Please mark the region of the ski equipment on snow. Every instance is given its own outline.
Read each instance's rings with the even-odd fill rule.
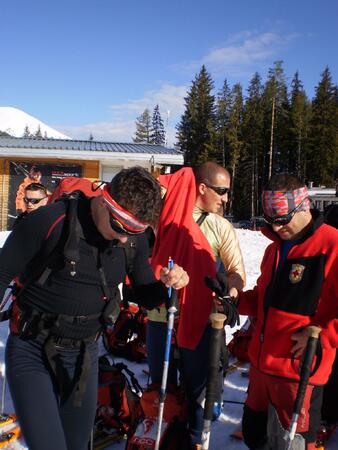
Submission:
[[[131,435],[135,430],[137,424],[143,416],[140,400],[142,393],[142,389],[137,380],[133,372],[123,363],[114,363],[108,354],[99,358],[99,374],[98,401],[94,429],[94,449],[101,442],[111,439],[116,440],[121,439],[126,435]]]
[[[0,448],[3,448],[12,443],[21,437],[21,430],[19,426],[16,427],[6,432],[2,433],[0,433]]]
[[[240,361],[246,362],[250,362],[249,358],[248,353],[249,346],[251,341],[254,328],[254,319],[249,317],[240,330],[236,331],[233,335],[232,339],[227,346],[230,353],[234,356]]]
[[[145,309],[134,304],[130,303],[126,305],[124,301],[121,305],[121,310],[115,322],[112,326],[106,328],[103,333],[103,341],[107,352],[127,359],[132,361],[143,362],[147,359],[146,344],[146,326],[148,318]]]
[[[166,390],[166,397],[159,446],[160,450],[176,450],[182,448],[188,448],[189,436],[187,425],[187,404],[185,394],[180,388],[169,385]],[[128,450],[151,450],[155,449],[157,431],[158,427],[157,416],[158,418],[159,400],[158,394],[159,388],[159,384],[152,384],[145,390],[141,399],[141,404],[144,416],[142,421],[138,425],[133,436],[129,437],[126,448]]]

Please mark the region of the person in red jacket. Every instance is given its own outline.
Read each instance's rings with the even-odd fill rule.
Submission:
[[[300,416],[297,425],[297,432],[304,437],[308,450],[315,448],[316,431],[320,422],[320,411],[323,388],[329,377],[338,341],[338,230],[323,223],[323,218],[317,210],[311,210],[307,187],[296,178],[288,174],[278,174],[271,178],[262,195],[262,204],[265,220],[269,225],[264,232],[273,242],[266,249],[261,265],[261,274],[255,287],[251,290],[239,293],[239,313],[257,317],[255,328],[249,350],[251,365],[249,387],[243,415],[243,434],[246,445],[251,449],[258,449],[263,447],[267,437],[267,414],[269,403],[274,406],[282,425],[285,429],[289,428],[299,380],[301,356],[307,342],[309,326],[321,327],[320,339],[322,348],[322,358],[317,357],[319,366],[310,378]]]

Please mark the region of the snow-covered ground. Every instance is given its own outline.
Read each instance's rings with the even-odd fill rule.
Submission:
[[[228,403],[231,402],[244,402],[246,394],[247,382],[247,378],[241,375],[249,369],[245,367],[229,375],[226,379],[224,385],[224,392],[223,396],[226,401],[224,404],[223,412],[218,420],[213,423],[212,427],[210,447],[211,450],[241,450],[246,448],[242,441],[233,440],[229,434],[236,429],[241,421],[242,411],[243,407],[241,403]],[[253,287],[260,271],[260,262],[265,249],[269,241],[259,232],[240,229],[237,230],[245,263],[247,275],[247,288]],[[0,323],[0,364],[2,375],[4,371],[4,350],[7,334],[7,323]],[[145,367],[144,365],[128,363],[128,365],[136,374],[140,383],[145,386],[147,382],[147,377],[142,371]],[[26,449],[23,440],[6,446],[7,449],[20,450]],[[5,412],[12,412],[12,406],[10,396],[7,389],[6,393]],[[106,448],[110,450],[123,450],[126,442],[122,441]],[[330,443],[327,447],[328,450],[338,449],[338,435]],[[0,233],[0,246],[7,235],[4,233]],[[0,381],[0,389],[2,389],[3,381],[3,375]],[[228,341],[231,333],[227,329]],[[242,323],[246,320],[243,316]]]

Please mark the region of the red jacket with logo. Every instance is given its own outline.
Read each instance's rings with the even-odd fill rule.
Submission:
[[[252,364],[261,371],[267,374],[295,380],[299,380],[299,358],[295,359],[291,354],[291,349],[295,342],[291,340],[291,335],[310,325],[320,326],[322,330],[320,336],[323,350],[322,359],[317,370],[310,379],[311,384],[323,384],[327,382],[335,355],[335,350],[338,345],[338,230],[323,223],[322,217],[313,213],[314,222],[307,235],[291,248],[283,264],[277,269],[280,257],[281,241],[277,235],[270,230],[264,232],[273,242],[266,249],[261,265],[261,274],[254,289],[240,293],[239,310],[240,314],[258,317],[249,350],[249,356]]]

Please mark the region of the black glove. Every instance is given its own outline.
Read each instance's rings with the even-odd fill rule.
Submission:
[[[234,328],[235,324],[240,325],[240,321],[238,312],[235,303],[231,301],[231,297],[227,295],[227,278],[226,274],[222,273],[216,273],[216,279],[211,277],[205,277],[205,282],[206,286],[212,290],[217,296],[218,300],[222,302],[223,311],[227,318],[224,324]]]
[[[219,272],[216,274],[216,278],[209,277],[205,277],[205,282],[206,286],[210,289],[219,297],[223,298],[223,297],[228,295],[228,287],[227,274],[223,272]]]

